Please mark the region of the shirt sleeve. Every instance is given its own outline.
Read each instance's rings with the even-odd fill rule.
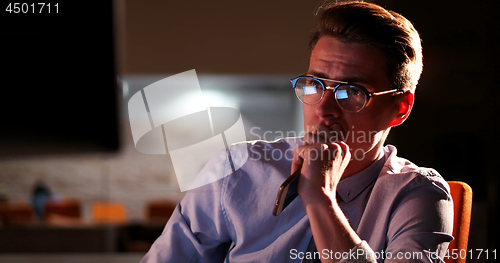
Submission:
[[[353,249],[350,250],[354,253],[349,253],[349,256],[339,261],[339,263],[374,263],[378,262],[376,261],[374,252],[368,244],[363,240],[360,244],[356,245]],[[350,255],[355,255],[351,257]]]
[[[390,218],[387,236],[387,248],[384,254],[378,255],[384,257],[385,262],[443,262],[442,258],[445,254],[449,243],[454,238],[451,236],[453,225],[453,202],[449,193],[449,188],[443,185],[447,183],[443,180],[430,180],[423,176],[418,176],[410,184],[407,190],[396,203]]]
[[[148,252],[140,263],[146,263],[209,262],[223,262],[231,244],[231,240],[226,225],[226,221],[222,201],[221,190],[225,182],[224,178],[217,181],[201,187],[188,191],[181,202],[177,206],[159,238],[155,241]],[[224,163],[210,161],[203,170],[206,173],[210,173],[219,172]]]

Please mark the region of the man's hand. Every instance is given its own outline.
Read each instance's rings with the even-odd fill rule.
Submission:
[[[292,171],[296,171],[297,169],[301,169],[301,175],[299,183],[299,194],[305,205],[310,202],[314,202],[318,198],[329,196],[332,201],[335,200],[336,187],[342,176],[351,158],[348,145],[342,141],[337,143],[329,142],[327,138],[311,133],[307,133],[304,137],[303,145],[296,148],[292,165]]]
[[[327,248],[330,251],[343,253],[361,243],[361,239],[351,227],[348,221],[339,206],[336,199],[336,191],[338,183],[342,177],[351,157],[348,145],[344,142],[329,142],[326,138],[310,133],[305,135],[303,145],[296,148],[292,165],[292,170],[301,169],[301,172],[298,191],[309,219],[314,240],[318,251],[322,251]],[[335,262],[333,258],[328,259],[322,259],[322,262]]]

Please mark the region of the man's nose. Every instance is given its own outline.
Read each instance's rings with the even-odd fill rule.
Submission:
[[[342,110],[339,106],[335,98],[335,94],[330,90],[326,90],[322,100],[317,104],[316,111],[316,115],[323,118],[337,118],[342,114]]]

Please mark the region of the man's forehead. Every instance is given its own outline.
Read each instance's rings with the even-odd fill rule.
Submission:
[[[351,73],[353,74],[342,76],[341,79],[331,79],[339,82],[358,83],[365,83],[369,81],[365,77],[361,75],[357,75],[356,72]],[[315,70],[310,68],[307,73],[307,75],[315,76],[320,78],[329,79],[329,74],[322,71]]]
[[[385,60],[382,53],[376,48],[371,46],[358,43],[344,42],[333,37],[325,36],[319,39],[312,51],[309,66],[308,74],[326,78],[350,82],[370,84],[374,82],[380,82],[380,75],[386,76],[384,68],[385,66]]]

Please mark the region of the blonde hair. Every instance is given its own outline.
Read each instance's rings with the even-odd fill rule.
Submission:
[[[376,47],[385,55],[386,61],[386,69],[387,75],[393,87],[405,91],[410,90],[414,92],[423,68],[421,40],[418,33],[413,26],[411,22],[401,15],[395,12],[387,10],[375,4],[362,2],[351,2],[333,3],[320,7],[319,18],[310,41],[310,51],[312,51],[318,40],[323,36],[332,36],[337,38],[342,41],[360,43],[370,45]]]

